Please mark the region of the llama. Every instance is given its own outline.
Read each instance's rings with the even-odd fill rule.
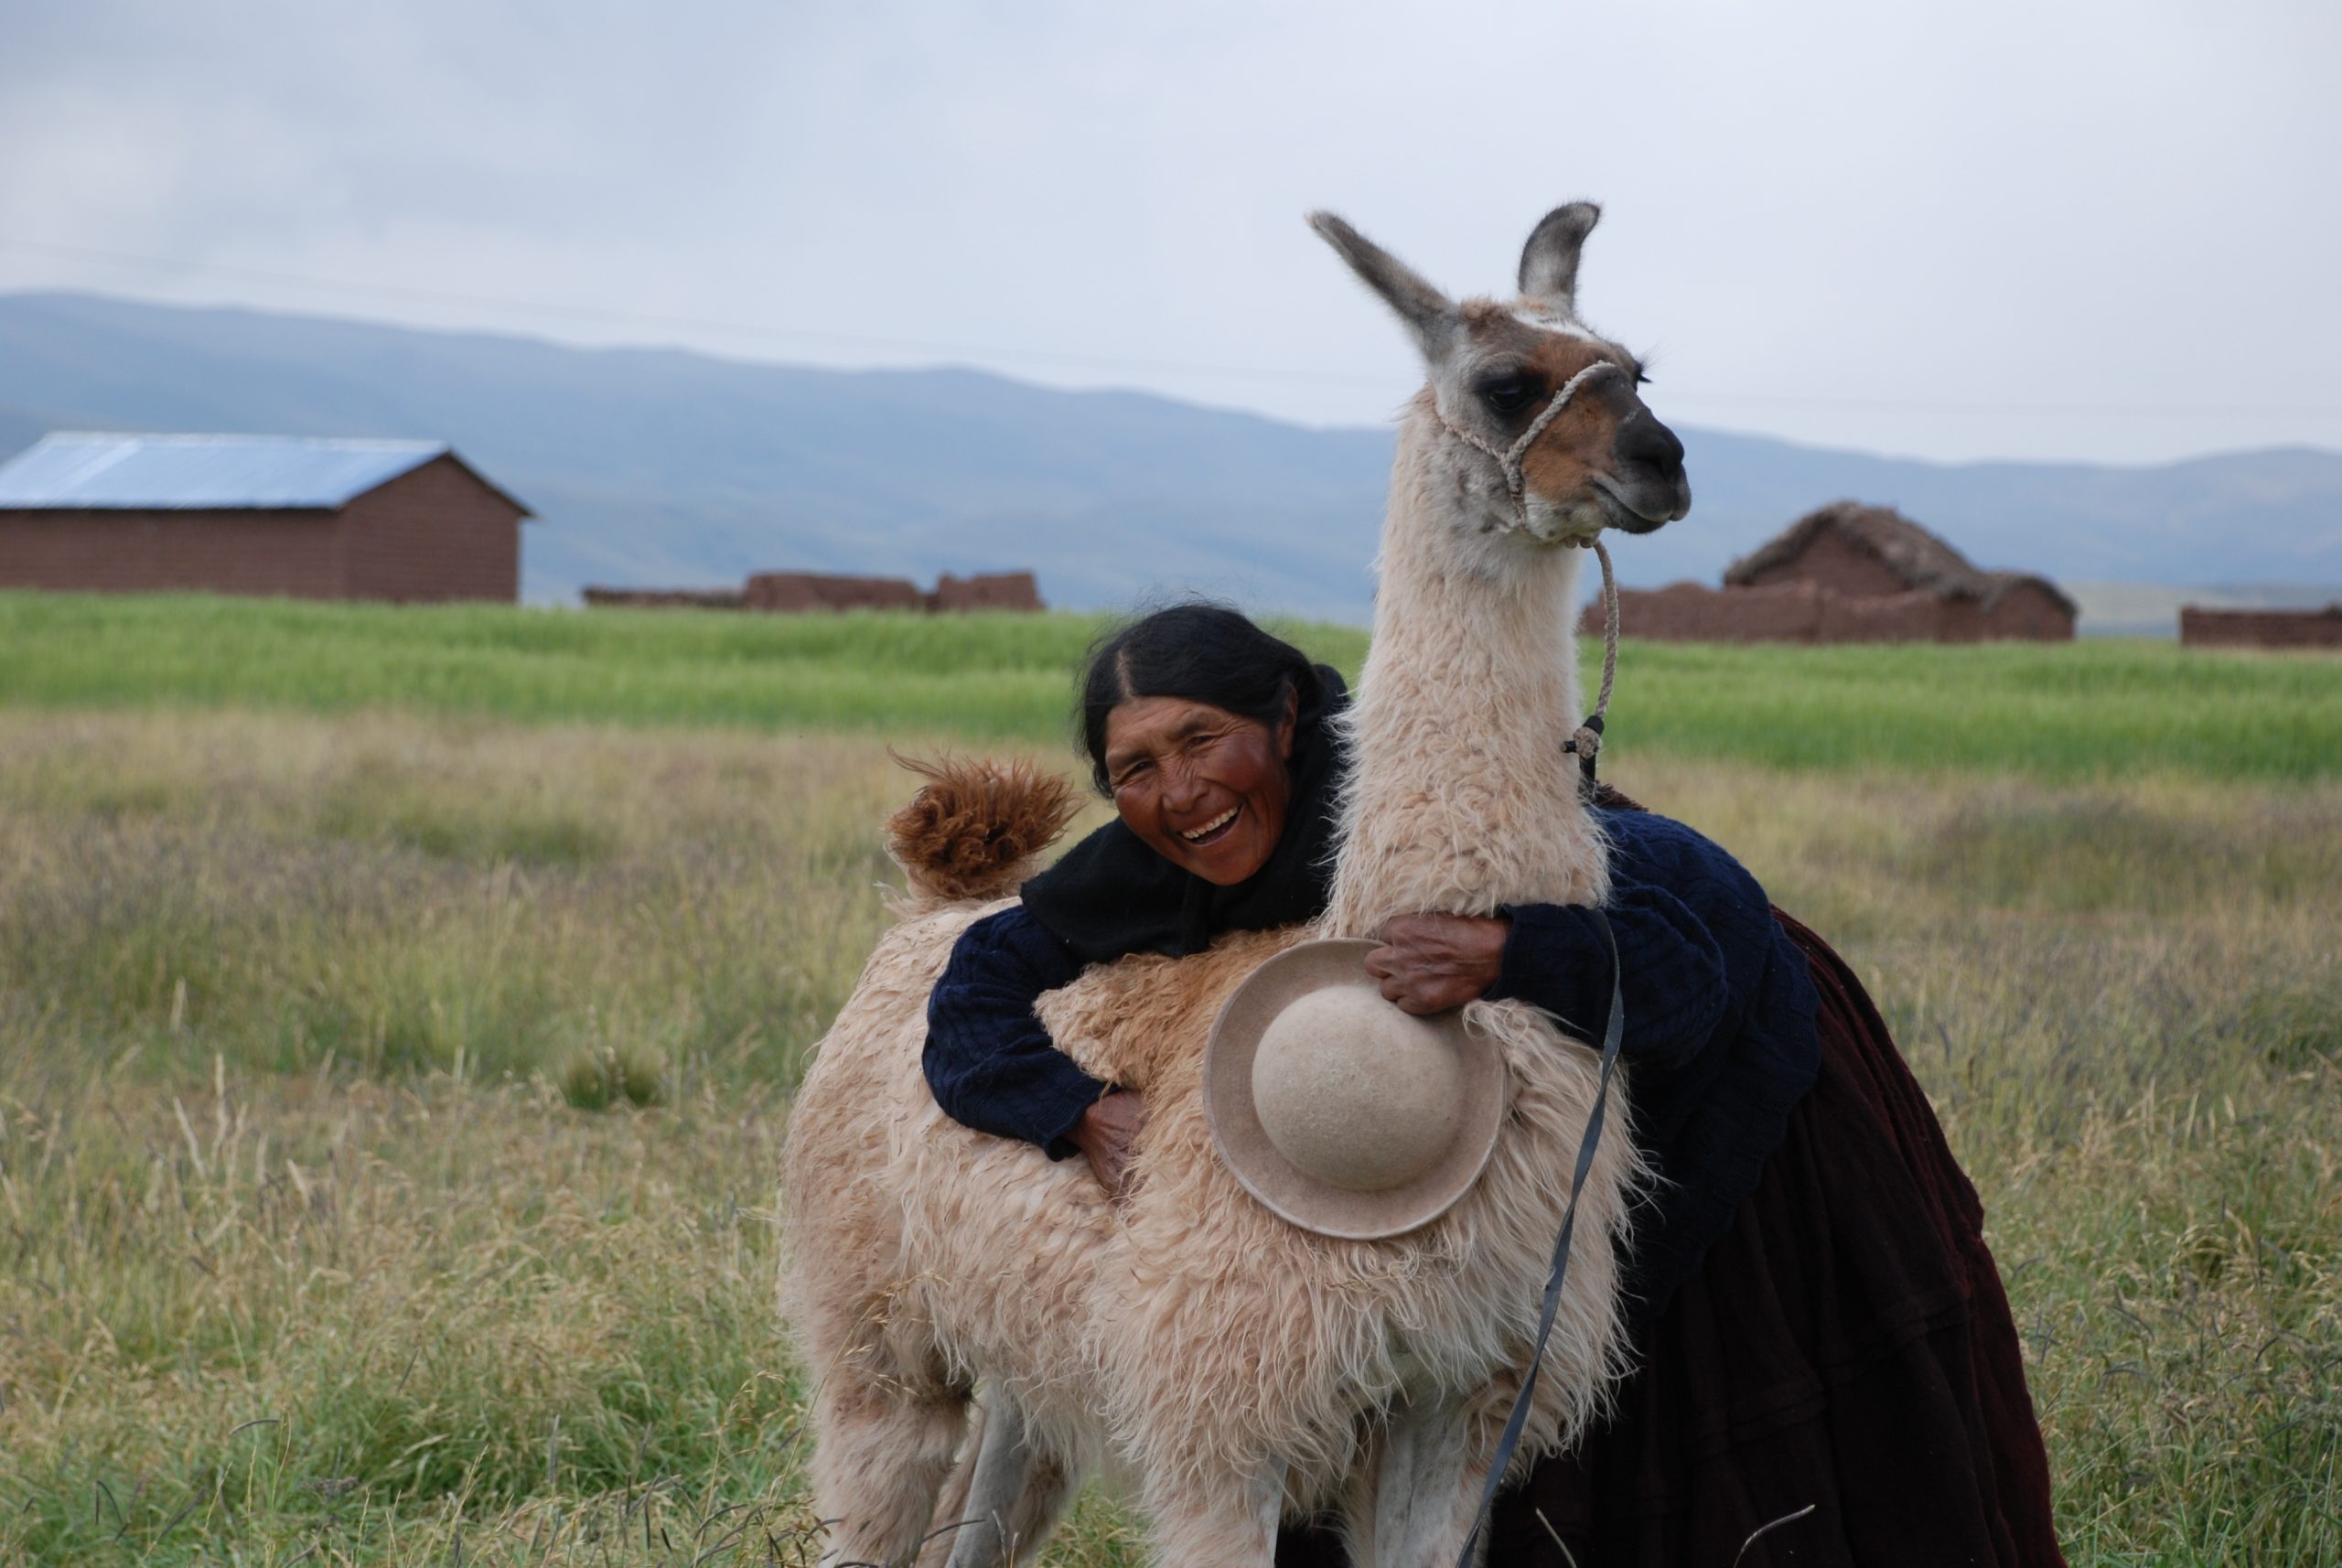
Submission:
[[[1472,1003],[1466,1020],[1496,1038],[1509,1076],[1509,1122],[1485,1176],[1455,1208],[1422,1229],[1382,1241],[1339,1240],[1291,1227],[1248,1197],[1212,1149],[1200,1097],[1202,1047],[1221,1001],[1260,961],[1305,936],[1366,934],[1402,911],[1487,913],[1507,901],[1596,902],[1606,895],[1604,851],[1564,752],[1579,714],[1572,634],[1579,550],[1606,525],[1646,532],[1688,510],[1680,445],[1640,403],[1636,360],[1576,318],[1577,253],[1598,212],[1582,202],[1550,214],[1526,245],[1518,301],[1455,303],[1330,214],[1311,222],[1400,317],[1423,354],[1429,381],[1404,413],[1386,520],[1373,646],[1348,726],[1355,756],[1331,908],[1316,928],[1230,935],[1191,958],[1129,957],[1042,999],[1049,1034],[1092,1073],[1144,1092],[1150,1110],[1125,1199],[1112,1200],[1082,1165],[951,1123],[929,1095],[919,1070],[926,996],[959,932],[1011,894],[1066,819],[1062,793],[972,767],[942,770],[889,826],[913,888],[825,1041],[798,1098],[786,1160],[784,1298],[815,1384],[813,1483],[836,1560],[892,1565],[947,1551],[952,1568],[987,1568],[1034,1550],[1083,1473],[1109,1465],[1131,1477],[1167,1565],[1269,1565],[1281,1518],[1338,1512],[1359,1563],[1413,1568],[1453,1561],[1465,1543],[1504,1416],[1523,1377],[1571,1159],[1595,1096],[1595,1057],[1520,1003]],[[1606,1139],[1581,1197],[1579,1244],[1520,1456],[1560,1450],[1597,1411],[1621,1364],[1613,1259],[1639,1167],[1628,1139]]]

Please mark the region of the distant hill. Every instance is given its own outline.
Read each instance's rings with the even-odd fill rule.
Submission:
[[[1058,392],[971,371],[844,371],[738,362],[679,350],[578,349],[521,338],[434,332],[242,310],[177,308],[59,293],[0,295],[0,455],[59,427],[442,437],[542,515],[527,534],[524,596],[562,600],[587,583],[687,585],[733,582],[753,569],[800,567],[913,575],[1032,566],[1051,603],[1081,608],[1189,587],[1316,618],[1363,619],[1391,445],[1388,430],[1315,430],[1138,393]],[[2342,454],[2299,448],[2233,454],[2152,467],[2037,463],[1937,464],[1871,456],[1677,425],[1687,445],[1696,505],[1688,520],[1614,552],[1629,584],[1704,579],[1811,507],[1843,496],[1900,507],[1987,566],[2018,566],[2061,579],[2176,585],[2203,581],[2342,584]]]

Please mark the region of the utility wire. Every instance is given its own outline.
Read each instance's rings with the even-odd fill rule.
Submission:
[[[169,272],[200,274],[385,298],[454,305],[608,323],[729,333],[788,340],[946,356],[1019,359],[1109,369],[1386,386],[1390,378],[1363,374],[1168,360],[1151,360],[992,345],[962,344],[641,312],[596,306],[568,306],[409,286],[336,280],[270,270],[149,257],[0,237],[0,248],[56,257]]]
[[[997,345],[977,345],[534,301],[420,287],[328,278],[274,270],[156,257],[0,236],[0,249],[61,259],[162,272],[231,278],[358,295],[571,319],[972,360],[1011,360],[1121,371],[1184,374],[1265,381],[1389,388],[1391,378],[1360,373],[1196,361],[1148,360]],[[2151,417],[2329,415],[2342,413],[2342,405],[2272,404],[2133,404],[2026,403],[1710,392],[1668,387],[1660,395],[1665,402],[1752,407],[1806,407],[1881,412],[1994,415],[2015,413]]]

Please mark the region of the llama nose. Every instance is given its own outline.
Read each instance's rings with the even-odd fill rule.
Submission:
[[[1645,410],[1638,410],[1621,424],[1616,439],[1617,455],[1626,463],[1646,467],[1663,479],[1681,475],[1685,448],[1672,431]]]

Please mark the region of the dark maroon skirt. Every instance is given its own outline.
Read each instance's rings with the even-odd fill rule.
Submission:
[[[1982,1207],[1870,999],[1837,954],[1793,918],[1777,918],[1808,956],[1820,996],[1821,1072],[1732,1227],[1641,1338],[1638,1372],[1620,1388],[1617,1412],[1569,1456],[1542,1463],[1495,1509],[1488,1563],[1499,1568],[1729,1568],[1730,1564],[1919,1568],[1937,1563],[2057,1568],[2045,1452],[2022,1370],[2019,1344],[1994,1262],[1982,1237]],[[1337,1568],[1343,1552],[1329,1533],[1293,1530],[1279,1544],[1281,1568]],[[1753,1531],[1810,1506],[1812,1512],[1771,1530],[1738,1558]]]

